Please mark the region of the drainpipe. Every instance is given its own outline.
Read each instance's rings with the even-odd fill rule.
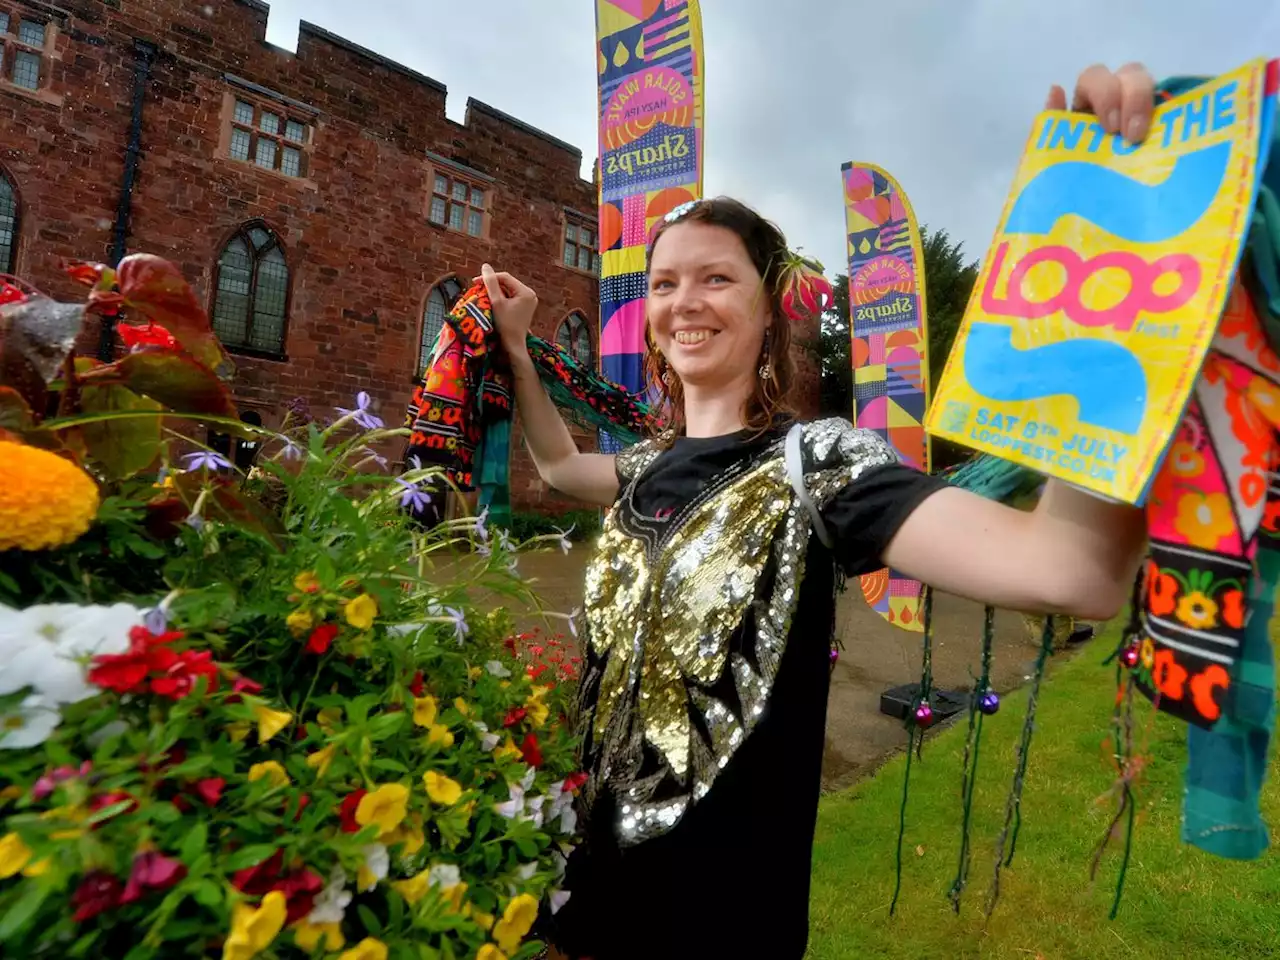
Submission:
[[[116,267],[125,255],[141,142],[142,117],[146,88],[156,50],[154,44],[134,39],[134,80],[131,117],[121,190],[118,202],[109,262],[112,267]],[[118,313],[104,311],[102,318],[98,356],[103,362],[110,362],[114,354],[114,334]]]

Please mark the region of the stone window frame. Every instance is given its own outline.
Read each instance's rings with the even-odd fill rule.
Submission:
[[[6,21],[0,33],[0,88],[38,97],[49,89],[55,50],[55,42],[58,32],[56,22],[46,14],[12,3],[0,3],[0,20]],[[26,54],[25,62],[30,63],[30,56],[37,59],[37,77],[34,86],[17,82],[18,59],[20,54]],[[35,24],[42,30],[43,35],[41,44],[34,44],[22,36],[24,26]]]
[[[427,156],[425,214],[428,223],[432,226],[475,239],[487,241],[490,237],[495,189],[495,178],[457,162],[428,152]],[[453,210],[461,210],[461,223],[455,227],[453,220]],[[476,215],[481,219],[479,232],[471,230]],[[464,196],[458,197],[459,187],[463,192]],[[476,203],[477,192],[482,198]]]
[[[432,358],[431,354],[439,333],[443,326],[444,320],[466,289],[455,274],[448,274],[433,282],[423,300],[423,305],[419,315],[418,334],[419,350],[417,356],[417,365],[413,374],[414,383],[422,383],[424,374]],[[439,317],[432,316],[432,308],[438,301],[444,308]],[[439,294],[438,300],[432,300]]]
[[[582,311],[572,309],[557,326],[553,340],[556,345],[567,350],[573,358],[588,369],[594,371],[596,367],[596,339],[590,322]],[[585,358],[581,355],[584,345],[587,354]]]
[[[565,268],[594,277],[599,277],[601,264],[598,224],[596,218],[565,207],[560,252],[557,259]],[[589,251],[589,268],[580,266],[583,251]],[[582,232],[589,231],[590,240],[582,243]],[[569,262],[569,251],[572,246],[575,262]]]
[[[17,274],[23,209],[22,202],[15,179],[7,169],[0,165],[0,180],[7,189],[8,195],[5,202],[0,203],[0,215],[12,220],[7,257],[0,257],[0,275],[13,275]]]
[[[285,347],[288,335],[295,275],[289,264],[288,254],[279,232],[263,219],[250,219],[240,224],[225,237],[218,249],[218,257],[214,263],[210,288],[210,307],[208,313],[213,330],[228,352],[277,361],[287,361]],[[243,341],[227,341],[218,330],[218,304],[224,264],[223,260],[236,240],[248,246],[251,256],[249,288],[246,294],[245,334]],[[261,265],[275,251],[279,252],[284,271],[284,296],[279,336],[272,346],[253,345],[252,341],[253,323],[258,312],[256,306]],[[258,245],[251,234],[254,229],[264,230],[269,236],[269,242]]]
[[[232,88],[224,93],[218,155],[233,163],[278,176],[292,183],[310,183],[317,123],[317,113],[305,105],[245,81],[227,76]],[[271,144],[272,157],[270,166],[258,162],[262,144]],[[289,150],[297,153],[297,172],[285,170],[285,159]],[[277,125],[275,131],[263,127],[264,115],[275,116]],[[303,139],[299,140],[289,135],[291,127],[301,127]],[[252,109],[252,118],[246,119],[243,115],[242,106]],[[237,155],[242,141],[244,145],[244,156]]]

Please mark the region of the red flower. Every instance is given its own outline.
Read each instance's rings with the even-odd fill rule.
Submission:
[[[358,833],[362,826],[355,819],[355,812],[361,800],[366,794],[367,790],[363,788],[358,788],[342,800],[339,810],[341,819],[341,830],[346,833]]]
[[[244,676],[237,676],[232,685],[233,694],[226,699],[227,704],[234,704],[242,701],[240,694],[244,694],[255,695],[261,693],[263,689],[262,685]]]
[[[549,667],[546,663],[529,664],[526,670],[527,675],[533,680],[537,680]]]
[[[120,902],[123,887],[118,878],[104,871],[94,871],[85,875],[80,885],[73,894],[70,901],[71,905],[76,908],[72,920],[78,923],[86,921],[118,906]]]
[[[425,690],[424,673],[420,670],[415,673],[409,688],[412,695],[416,698],[421,697]]]
[[[522,721],[527,716],[527,710],[522,707],[512,707],[507,714],[503,725],[508,728],[514,726]]]
[[[543,762],[543,756],[536,735],[530,732],[525,738],[521,745],[521,752],[524,762],[535,768],[540,767]]]
[[[154,634],[144,626],[136,626],[130,629],[131,650],[167,644],[185,638],[185,633],[181,631],[166,631],[160,634]]]
[[[313,630],[306,645],[306,650],[311,653],[322,655],[328,651],[334,639],[341,630],[337,624],[322,624]]]
[[[187,875],[187,869],[181,862],[154,851],[138,854],[134,859],[130,876],[119,901],[120,904],[128,904],[140,899],[146,892],[166,890],[182,880]]]
[[[198,652],[187,651],[179,655],[163,676],[152,678],[151,689],[155,694],[177,700],[191,693],[198,678],[203,676],[208,678],[206,693],[215,692],[218,686],[218,672],[216,664],[212,660],[212,654],[207,651]]]
[[[226,784],[225,778],[218,777],[200,779],[194,783],[193,790],[196,794],[206,805],[211,807],[215,806],[220,802],[221,796]]]
[[[102,264],[83,262],[76,262],[66,267],[66,273],[73,279],[86,285],[92,286],[97,284],[101,279],[105,270],[109,268]]]
[[[541,657],[545,651],[544,647],[540,645],[530,645],[527,651],[534,657]]]
[[[278,849],[269,858],[256,866],[239,871],[233,875],[232,883],[240,891],[251,896],[262,896],[273,891],[279,891],[284,895],[288,906],[286,922],[291,925],[311,913],[315,896],[324,886],[323,877],[311,870],[303,867],[282,875],[283,861],[283,851]]]
[[[151,670],[149,654],[146,650],[132,651],[116,655],[104,654],[94,657],[92,666],[87,675],[89,682],[108,690],[123,694],[134,692],[143,684]]]
[[[19,288],[4,281],[0,281],[0,306],[12,303],[19,303],[25,301],[27,298],[26,294]]]
[[[169,349],[176,349],[178,345],[171,333],[161,325],[149,322],[146,326],[118,325],[117,330],[121,339],[126,346],[132,349],[145,346],[154,346]]]
[[[580,787],[585,784],[588,779],[588,775],[584,772],[579,772],[566,777],[563,784],[563,791],[571,793],[576,791]]]
[[[311,801],[309,794],[304,793],[299,795],[297,809],[294,818],[295,822],[301,819],[303,813],[309,805]]]

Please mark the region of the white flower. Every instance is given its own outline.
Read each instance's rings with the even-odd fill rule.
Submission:
[[[374,889],[378,881],[385,879],[388,874],[390,862],[387,847],[381,844],[372,844],[363,848],[366,869],[371,876],[373,882],[361,887],[360,893]]]
[[[538,862],[530,862],[519,867],[516,872],[517,876],[521,879],[525,881],[531,880],[538,870]]]
[[[490,675],[501,678],[507,678],[512,675],[510,670],[497,660],[492,660],[487,662],[485,668]]]
[[[536,768],[529,766],[521,780],[520,787],[526,792],[532,788],[536,775]]]
[[[501,741],[501,736],[489,732],[487,725],[482,722],[473,722],[473,726],[476,731],[481,734],[480,743],[482,750],[486,752],[491,752],[496,749]]]
[[[571,527],[566,531],[557,530],[559,537],[559,546],[563,554],[567,554],[571,552],[572,544],[569,538],[576,525]]]
[[[553,915],[557,913],[567,903],[571,896],[571,892],[566,890],[556,890],[551,893],[549,899],[550,910]]]
[[[542,827],[544,820],[543,807],[547,799],[545,795],[527,800],[526,809],[528,810],[527,819],[533,822],[534,826],[538,828]]]
[[[346,908],[354,897],[346,888],[347,876],[340,865],[334,867],[328,884],[315,898],[312,910],[306,920],[312,924],[341,923],[344,918]]]
[[[577,816],[576,811],[572,806],[568,806],[561,811],[560,816],[560,826],[561,832],[571,835],[575,832],[577,824]]]
[[[508,784],[510,800],[494,805],[493,810],[505,819],[515,819],[524,813],[524,800],[525,790],[518,785]]]
[[[59,725],[61,716],[56,707],[42,695],[37,693],[29,696],[7,713],[0,714],[0,749],[22,749],[36,746],[44,742]]]
[[[445,890],[452,888],[461,882],[461,876],[459,868],[452,864],[435,864],[430,867],[428,875],[428,886],[433,888],[437,886]]]

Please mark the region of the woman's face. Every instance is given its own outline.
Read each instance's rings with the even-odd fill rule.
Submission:
[[[651,254],[646,314],[655,343],[684,384],[704,388],[724,387],[743,381],[754,381],[761,356],[763,340],[769,319],[768,302],[762,280],[739,236],[727,228],[694,221],[672,225],[662,233]]]

